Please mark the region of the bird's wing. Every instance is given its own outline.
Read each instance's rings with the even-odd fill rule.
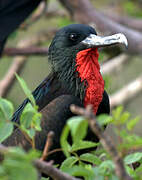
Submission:
[[[44,104],[44,101],[43,103],[45,96],[46,98],[49,91],[51,88],[51,84],[53,80],[50,75],[49,75],[32,93],[36,101],[36,103],[39,107],[39,109],[43,109],[42,108]],[[19,122],[19,118],[24,108],[29,101],[28,97],[27,100],[26,98],[23,102],[18,108],[13,115],[12,120],[13,122],[17,122],[17,123]]]
[[[64,126],[67,120],[74,115],[70,110],[70,105],[73,104],[80,106],[82,106],[82,105],[79,98],[76,97],[71,95],[61,95],[53,100],[40,111],[42,114],[42,118],[41,123],[42,131],[36,133],[35,139],[36,147],[37,149],[42,150],[44,149],[45,144],[48,132],[50,131],[54,131],[53,146],[52,144],[51,150],[53,149],[60,148],[60,136]],[[31,146],[27,140],[18,128],[16,129],[15,129],[11,136],[6,139],[3,143],[4,145],[9,146],[15,146],[19,145],[23,147],[25,150],[29,150],[31,147]],[[58,153],[55,153],[52,157],[52,155],[48,158],[51,159],[52,159],[57,163],[61,162],[64,158],[64,156],[62,152]]]

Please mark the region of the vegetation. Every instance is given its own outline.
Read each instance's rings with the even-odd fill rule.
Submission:
[[[37,131],[41,131],[40,122],[41,114],[36,110],[38,109],[31,93],[23,79],[16,75],[19,82],[22,88],[27,96],[31,101],[25,108],[21,116],[20,125],[14,123],[10,121],[14,110],[12,103],[6,99],[0,98],[0,142],[2,143],[6,138],[12,134],[13,129],[14,125],[18,126],[22,132],[32,145],[32,149],[28,152],[26,152],[20,147],[9,147],[6,151],[0,150],[4,157],[0,165],[0,179],[5,180],[9,179],[11,180],[20,179],[20,180],[24,179],[35,180],[39,177],[36,169],[33,164],[33,161],[41,156],[43,152],[38,152],[35,148],[35,134]],[[77,116],[68,120],[66,125],[63,130],[61,138],[61,146],[66,158],[62,164],[58,166],[60,170],[73,176],[77,176],[82,177],[87,180],[92,180],[96,179],[102,180],[107,178],[110,180],[115,180],[120,179],[116,176],[115,169],[116,164],[111,156],[104,147],[102,147],[101,143],[96,143],[89,141],[84,140],[87,133],[88,125],[88,121],[82,116]],[[134,152],[142,146],[142,137],[139,136],[133,133],[133,129],[140,119],[139,117],[133,118],[130,117],[130,113],[126,112],[123,112],[123,107],[121,106],[112,111],[112,115],[101,115],[97,117],[97,121],[102,129],[103,130],[104,125],[111,124],[113,125],[113,130],[119,143],[115,144],[116,149],[122,157],[127,173],[136,180],[140,180],[142,176],[142,152]],[[99,144],[99,148],[97,150],[79,155],[78,156],[77,151],[88,148],[92,147],[95,149]],[[132,164],[136,162],[140,162],[139,166],[135,171]],[[72,145],[68,141],[68,136],[70,132],[72,139]]]

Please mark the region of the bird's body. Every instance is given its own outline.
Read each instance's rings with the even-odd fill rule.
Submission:
[[[71,104],[74,104],[82,106],[86,106],[88,104],[93,104],[94,113],[97,115],[103,113],[109,113],[110,109],[108,96],[104,88],[104,82],[102,77],[100,73],[100,67],[98,61],[98,53],[97,48],[101,46],[109,45],[108,40],[105,43],[98,38],[95,31],[92,27],[85,25],[77,24],[73,24],[75,25],[70,25],[63,28],[57,32],[49,48],[48,58],[52,68],[51,72],[47,78],[33,91],[33,94],[40,111],[42,112],[43,116],[41,124],[42,126],[42,131],[36,134],[36,147],[41,150],[43,150],[47,134],[52,129],[55,133],[55,137],[53,141],[53,148],[59,148],[59,141],[61,132],[66,122],[69,117],[73,116],[69,108]],[[8,138],[5,145],[15,145],[17,141],[19,144],[23,142],[19,139],[21,139],[23,135],[19,135],[20,131],[16,129],[12,137]],[[25,106],[29,101],[27,98],[23,103],[18,109],[13,116],[12,121],[19,122],[19,118],[22,111]],[[87,136],[87,138],[90,140],[98,141],[98,138],[94,136],[90,129]],[[95,38],[95,44],[91,44],[91,37]],[[27,149],[30,147],[26,144],[24,142],[23,146]],[[115,44],[119,42],[115,42],[113,37],[113,42],[109,44]],[[14,142],[14,138],[18,136],[17,140]],[[111,39],[110,37],[107,39]]]
[[[80,98],[81,102],[86,106],[88,104],[94,104],[94,111],[96,114],[98,109],[99,105],[103,98],[104,88],[104,82],[102,77],[100,73],[100,67],[98,61],[98,53],[97,48],[91,48],[79,51],[84,47],[77,48],[75,47],[72,48],[69,44],[66,50],[62,46],[58,51],[57,43],[54,43],[58,39],[58,43],[60,43],[60,38],[64,37],[59,35],[61,32],[59,31],[53,40],[51,45],[49,49],[49,61],[52,65],[52,71],[49,75],[33,92],[34,97],[38,106],[39,106],[39,111],[47,105],[51,101],[59,96],[64,94],[73,95]],[[67,32],[74,34],[75,32],[80,34],[81,28],[86,28],[82,35],[81,40],[86,36],[92,33],[96,34],[95,30],[89,26],[83,25],[70,25],[70,28],[68,27],[67,31],[71,30],[74,32]],[[29,100],[27,98],[17,110],[14,115],[12,121],[19,122],[19,117],[23,109]],[[66,30],[66,26],[65,28],[60,30],[65,34]],[[108,104],[107,98],[109,97],[105,97]],[[74,47],[74,41],[72,42]],[[106,113],[110,112],[108,110]],[[108,107],[109,110],[109,104]],[[63,42],[66,43],[68,42]]]

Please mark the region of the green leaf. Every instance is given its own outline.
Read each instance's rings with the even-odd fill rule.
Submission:
[[[42,177],[41,180],[50,180],[49,176],[48,178]]]
[[[41,152],[35,149],[32,149],[28,151],[28,154],[26,154],[26,158],[25,159],[29,161],[32,161],[36,159],[41,157]]]
[[[114,111],[113,109],[112,113],[114,120],[119,120],[120,117],[123,110],[123,106],[118,106]]]
[[[73,156],[72,156],[70,157],[69,157],[62,162],[61,167],[60,166],[61,171],[65,171],[65,169],[70,168],[78,161],[78,158],[77,158]]]
[[[74,166],[70,168],[66,168],[64,172],[65,172],[71,175],[72,176],[79,176],[80,178],[80,176],[85,178],[85,180],[94,180],[94,175],[95,177],[93,170],[92,169],[88,169],[84,167],[80,166],[75,166],[77,165]]]
[[[80,156],[80,160],[81,160],[92,163],[93,164],[98,165],[102,162],[98,156],[97,158],[97,156],[90,153],[86,153]]]
[[[122,114],[120,118],[119,123],[119,124],[123,124],[128,121],[129,117],[130,117],[130,113],[129,112],[125,112],[123,113]]]
[[[26,155],[24,150],[21,148],[17,146],[15,147],[10,147],[7,154],[5,155],[8,157],[14,157],[15,159],[18,158],[22,158],[22,160],[24,156],[25,158],[25,154]]]
[[[139,164],[141,165],[134,170],[136,174],[138,174],[142,175],[142,164]],[[141,177],[142,177],[142,176],[141,175]]]
[[[104,176],[100,174],[100,170],[98,166],[96,166],[92,168],[94,172],[95,176],[94,180],[97,180],[95,179],[100,180],[104,180]]]
[[[107,161],[102,162],[99,167],[100,171],[100,173],[104,175],[104,176],[108,176],[109,175],[113,173],[111,172],[113,172],[115,167],[114,163],[110,160],[105,160]]]
[[[127,165],[125,165],[126,173],[127,171],[128,175],[133,176],[135,173],[133,169]]]
[[[71,152],[72,152],[84,149],[91,148],[98,146],[99,143],[97,143],[89,141],[83,141],[81,140],[73,144],[71,148]]]
[[[102,114],[98,116],[97,117],[97,122],[98,122],[100,126],[106,125],[112,122],[113,122],[113,118],[110,116],[106,114]]]
[[[15,74],[17,79],[19,82],[25,94],[29,99],[33,105],[34,106],[36,106],[36,103],[34,98],[26,83],[25,81],[16,74]]]
[[[88,122],[83,118],[85,117],[77,116],[79,117],[75,116],[77,117],[73,117],[68,120],[67,123],[69,125],[71,132],[72,138],[74,143],[81,140],[86,137],[88,126]]]
[[[28,130],[26,128],[25,131],[29,136],[32,140],[33,139],[36,133],[35,129],[33,128],[32,128]]]
[[[127,155],[124,159],[125,164],[131,164],[135,162],[140,161],[142,158],[142,152],[138,152],[131,154]]]
[[[30,179],[34,180],[37,180],[37,172],[35,168],[33,167],[31,163],[24,161],[19,160],[21,159],[16,159],[16,160],[14,159],[8,158],[4,160],[3,165],[5,169],[6,173],[6,174],[9,178],[7,179],[13,180],[17,179],[18,180],[32,180]]]
[[[31,104],[32,103],[28,103],[25,107],[21,115],[20,120],[20,126],[26,129],[30,128],[32,123],[32,119],[34,115],[35,111]]]
[[[13,130],[13,124],[10,122],[6,122],[8,123],[1,123],[0,126],[0,143],[1,143],[12,134]]]
[[[32,124],[33,127],[34,125],[35,130],[40,131],[42,130],[40,125],[41,123],[41,116],[42,118],[41,113],[36,112],[33,117]]]
[[[128,130],[131,131],[139,121],[140,119],[140,117],[137,117],[129,121],[128,122],[126,125]]]
[[[36,130],[39,131],[41,131],[41,125],[40,127],[41,119],[41,114],[34,108],[33,107],[31,104],[32,103],[28,103],[25,107],[21,115],[20,121],[20,125],[22,128],[23,129],[28,129],[32,127]]]
[[[121,180],[119,179],[118,178],[116,175],[112,174],[110,174],[108,178],[110,180]]]
[[[5,120],[10,120],[14,112],[14,108],[11,102],[5,99],[1,98],[0,99],[0,120],[5,121],[3,120],[7,121]]]
[[[125,130],[121,130],[119,133],[120,137],[122,137],[124,142],[124,143],[118,145],[122,148],[128,148],[126,149],[134,148],[132,149],[137,148],[142,146],[142,138],[141,137],[134,134],[131,135],[126,132]]]
[[[23,179],[30,180],[37,180],[37,172],[32,163],[34,158],[35,160],[38,156],[36,151],[30,151],[29,153],[25,153],[24,150],[18,147],[10,147],[9,150],[4,153],[4,159],[1,164],[2,168],[3,166],[3,170],[2,174],[0,171],[0,179],[2,179],[2,176],[4,180],[6,179],[15,180],[25,180]]]
[[[70,130],[69,132],[69,126],[67,125],[66,124],[63,130],[61,135],[60,142],[61,146],[66,157],[69,157],[70,156],[70,152],[69,154],[71,147],[67,140]]]
[[[28,153],[24,153],[26,152],[21,148],[17,146],[18,147],[10,147],[8,153],[6,155],[7,157],[17,159],[21,158],[21,160],[27,160],[25,161],[30,162],[34,160],[35,159],[39,158],[41,154],[40,152],[34,149],[29,150]]]

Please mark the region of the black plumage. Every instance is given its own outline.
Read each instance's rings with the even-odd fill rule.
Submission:
[[[39,4],[42,1],[40,0],[1,0],[0,3],[0,54],[1,54],[5,43],[9,35],[26,19]]]
[[[84,81],[82,82],[75,67],[76,61],[75,61],[77,53],[89,47],[81,42],[91,34],[97,35],[95,31],[92,27],[85,25],[77,24],[73,24],[75,25],[70,25],[58,31],[51,44],[49,48],[49,52],[48,57],[52,69],[49,75],[33,92],[34,97],[38,106],[39,106],[39,110],[43,115],[41,124],[42,126],[42,131],[36,134],[36,148],[42,150],[43,150],[48,132],[52,129],[55,133],[55,136],[53,140],[53,145],[50,149],[58,148],[60,147],[59,140],[61,132],[68,118],[69,118],[73,115],[69,108],[71,104],[75,104],[83,107],[84,98],[87,85]],[[4,143],[6,145],[21,145],[27,150],[31,147],[22,134],[19,129],[16,128],[12,136],[7,139]],[[98,108],[97,115],[103,113],[109,113],[110,109],[109,104],[109,99],[106,91],[104,91],[102,100]],[[12,121],[19,123],[20,114],[25,106],[30,100],[26,99],[17,110],[13,116]],[[57,163],[62,161],[64,157],[62,153],[59,155],[55,154],[47,158],[54,159]],[[98,137],[94,136],[90,129],[87,136],[88,140],[98,141]]]

